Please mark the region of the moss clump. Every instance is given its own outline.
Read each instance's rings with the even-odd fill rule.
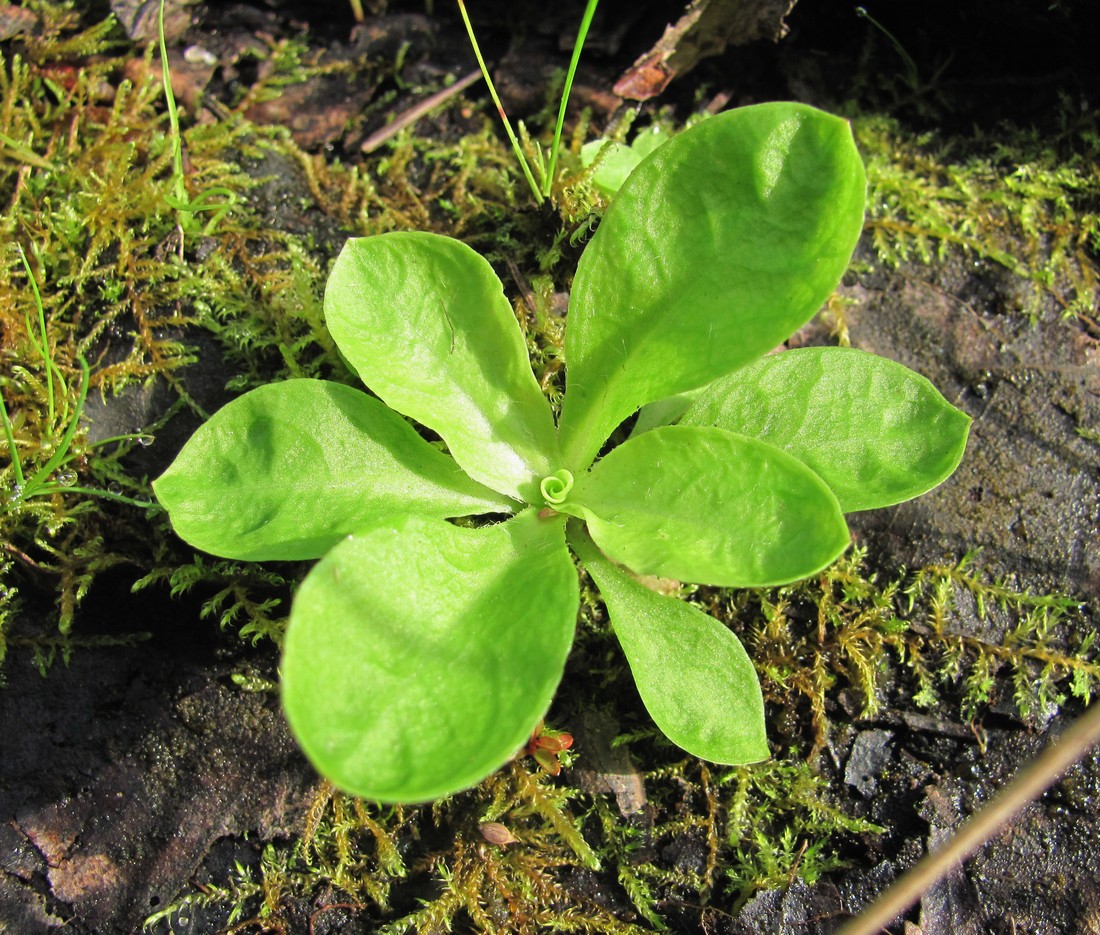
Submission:
[[[122,77],[123,59],[108,53],[121,48],[111,20],[83,29],[73,4],[31,4],[41,27],[0,54],[0,190],[0,241],[23,249],[30,262],[25,267],[18,249],[8,249],[0,258],[2,389],[11,420],[11,440],[0,452],[0,478],[7,507],[0,511],[0,534],[10,559],[3,568],[4,624],[9,643],[30,642],[43,664],[76,645],[70,631],[76,608],[98,573],[121,563],[139,564],[131,544],[147,537],[143,514],[132,507],[148,494],[144,482],[124,468],[130,443],[113,446],[90,442],[89,426],[81,419],[85,391],[105,395],[157,375],[168,379],[191,358],[177,337],[179,269],[160,254],[174,227],[162,180],[171,161],[156,104],[160,91],[151,81],[136,85]],[[40,595],[56,594],[58,631],[14,636],[21,592]],[[14,496],[20,472],[28,476],[55,466],[43,496]],[[34,314],[36,283],[41,285],[41,315]],[[68,448],[63,463],[55,458],[60,447]]]
[[[827,701],[843,688],[856,690],[860,716],[873,717],[883,710],[890,688],[919,707],[932,708],[945,693],[956,695],[960,716],[973,720],[1004,691],[1004,682],[995,678],[1002,669],[1009,675],[1016,709],[1024,720],[1045,719],[1064,701],[1066,692],[1086,703],[1100,684],[1100,663],[1093,630],[1083,627],[1085,604],[1065,596],[1037,593],[986,579],[974,566],[974,554],[955,563],[932,565],[882,583],[865,569],[865,550],[855,548],[817,578],[775,590],[741,592],[731,597],[730,612],[735,620],[749,620],[746,642],[760,669],[767,699],[782,711],[806,710],[812,729],[812,755],[824,748],[828,738]],[[968,633],[961,621],[966,617],[995,625],[1005,635],[1000,642]]]
[[[1058,137],[1041,136],[1037,131],[1007,127],[995,138],[976,136],[968,141],[946,140],[933,133],[905,134],[895,120],[884,116],[857,117],[852,124],[867,163],[869,190],[867,228],[879,257],[893,266],[911,259],[927,263],[953,249],[1002,265],[1027,283],[1018,310],[1037,320],[1051,299],[1066,317],[1092,317],[1100,300],[1100,135],[1093,119],[1074,118],[1066,108],[1063,133]]]
[[[517,760],[474,790],[428,806],[381,808],[344,796],[323,784],[315,797],[300,838],[289,845],[265,845],[257,867],[239,867],[227,882],[206,885],[147,919],[146,928],[155,930],[201,907],[222,909],[228,922],[254,926],[261,931],[289,931],[300,918],[341,912],[376,931],[393,935],[464,929],[476,931],[634,933],[662,928],[666,907],[689,899],[698,909],[713,899],[742,901],[759,889],[785,884],[798,875],[811,879],[842,864],[835,848],[836,835],[874,832],[874,824],[846,816],[827,800],[825,782],[801,759],[795,757],[756,768],[710,768],[685,758],[644,775],[654,806],[626,820],[602,798],[592,798],[553,780],[528,758]]]

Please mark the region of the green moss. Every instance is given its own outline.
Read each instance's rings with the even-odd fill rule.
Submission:
[[[1063,700],[1065,691],[1086,702],[1097,689],[1100,666],[1091,630],[1082,629],[1084,604],[1068,597],[1037,593],[988,580],[973,565],[973,554],[954,564],[933,565],[883,583],[864,569],[865,551],[855,548],[819,577],[770,592],[742,592],[730,598],[733,619],[752,621],[744,637],[761,671],[767,698],[781,711],[805,710],[812,726],[813,754],[824,748],[828,738],[827,700],[843,689],[855,689],[863,716],[874,717],[886,702],[886,686],[899,668],[907,675],[906,691],[918,707],[934,707],[945,690],[958,697],[959,714],[968,720],[978,717],[1004,683],[994,676],[1003,669],[1015,687],[1012,694],[1021,717],[1028,719],[1048,716]],[[960,610],[982,622],[995,622],[1005,637],[999,642],[966,633]]]
[[[81,419],[84,389],[106,394],[159,373],[167,375],[187,361],[186,350],[166,332],[177,271],[156,256],[158,246],[172,229],[159,178],[168,166],[153,83],[134,85],[120,77],[122,61],[104,53],[120,45],[111,21],[82,30],[71,5],[31,4],[43,19],[43,29],[0,57],[0,195],[0,242],[22,246],[29,258],[29,272],[16,249],[0,255],[0,297],[2,389],[11,420],[11,440],[0,451],[0,480],[6,507],[0,511],[0,536],[10,559],[3,570],[4,635],[9,643],[30,642],[41,661],[68,654],[76,640],[69,635],[76,609],[98,573],[136,559],[122,542],[128,536],[145,537],[141,512],[116,501],[148,499],[144,482],[125,471],[124,460],[132,440],[115,445],[93,444]],[[56,594],[58,633],[14,634],[22,591]],[[29,477],[42,470],[48,476],[39,496],[20,496],[16,491],[20,473]],[[37,284],[41,285],[41,317],[35,314]]]
[[[170,597],[176,598],[191,592],[196,588],[213,593],[204,599],[199,614],[200,620],[214,619],[222,629],[236,627],[241,639],[248,639],[254,644],[266,639],[280,646],[285,632],[288,589],[294,580],[293,567],[284,573],[263,565],[212,558],[202,554],[194,554],[190,564],[170,565],[168,548],[162,548],[163,559],[157,555],[152,571],[137,580],[131,587],[136,593],[152,586],[168,586]],[[165,528],[162,532],[166,540],[169,534]]]
[[[1019,310],[1036,321],[1051,300],[1065,317],[1094,315],[1100,296],[1100,136],[1093,118],[1075,117],[1066,109],[1064,133],[1053,139],[1027,129],[1006,127],[994,138],[978,135],[968,140],[948,140],[929,132],[915,137],[903,131],[897,121],[884,116],[862,116],[852,122],[866,161],[869,188],[867,228],[879,258],[892,265],[915,259],[927,263],[953,249],[998,264],[1018,275],[1024,285]]]

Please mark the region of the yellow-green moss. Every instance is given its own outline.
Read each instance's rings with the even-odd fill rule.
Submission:
[[[852,123],[866,162],[869,187],[867,229],[879,258],[892,265],[911,260],[927,263],[951,250],[961,250],[974,257],[992,261],[1018,275],[1026,288],[1022,291],[1019,311],[1037,320],[1051,300],[1064,316],[1095,316],[1100,300],[1100,135],[1094,118],[1073,115],[1066,104],[1063,132],[1054,139],[1025,128],[1004,127],[996,138],[977,134],[969,140],[949,140],[930,132],[913,137],[888,116],[861,116]]]

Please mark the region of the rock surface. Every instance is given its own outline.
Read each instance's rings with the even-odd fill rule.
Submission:
[[[195,637],[193,620],[182,619],[181,608],[128,598],[118,602],[135,626],[147,625],[144,615],[158,616],[157,637],[129,648],[77,651],[68,667],[57,666],[44,679],[22,653],[15,653],[4,670],[8,682],[0,695],[0,726],[4,739],[0,768],[0,931],[25,935],[54,930],[87,933],[137,932],[146,917],[180,893],[215,843],[225,837],[255,834],[265,840],[293,833],[314,779],[289,734],[273,694],[242,692],[229,677],[243,665],[239,648],[219,650]]]

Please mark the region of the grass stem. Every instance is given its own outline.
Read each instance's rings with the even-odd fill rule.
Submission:
[[[541,205],[545,199],[542,192],[536,183],[526,158],[501,102],[491,78],[478,44],[463,0],[457,0],[458,5],[474,54],[485,80],[491,97],[505,128],[506,133],[526,179],[535,197],[537,203]]]
[[[27,317],[27,328],[28,336],[42,357],[45,367],[49,426],[53,425],[55,417],[55,394],[53,382],[54,371],[56,366],[50,355],[49,342],[43,302],[39,288],[25,252],[21,244],[16,244],[23,265],[28,277],[34,296],[38,318],[38,327],[41,338],[41,344],[33,338],[33,328],[29,315]]]
[[[550,194],[555,173],[560,143],[568,102],[584,43],[598,4],[598,0],[588,0],[578,33],[562,92],[548,168],[543,183],[543,193],[547,198]]]
[[[165,0],[160,0],[158,20],[158,29],[159,47],[162,69],[162,77],[170,126],[173,163],[173,186],[175,199],[183,204],[189,201],[186,188],[183,164],[182,143],[178,110],[172,88],[167,49],[164,20]]]
[[[969,819],[943,847],[927,855],[886,890],[878,900],[839,930],[837,935],[877,935],[919,899],[923,893],[967,859],[1032,801],[1042,794],[1066,770],[1100,741],[1100,704],[1095,704],[1020,772],[995,798]]]

